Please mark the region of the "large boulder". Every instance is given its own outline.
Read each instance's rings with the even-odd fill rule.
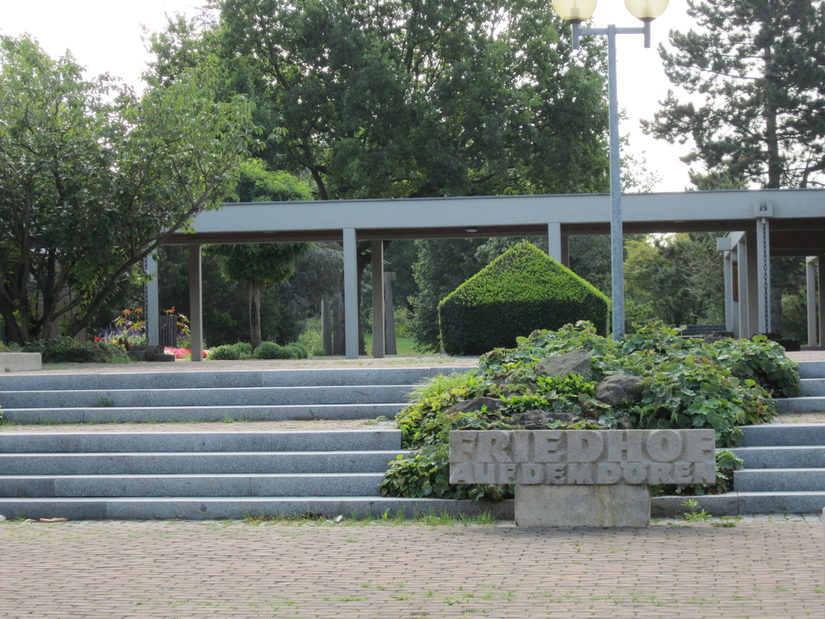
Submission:
[[[532,410],[512,415],[511,422],[513,426],[518,426],[528,430],[535,430],[546,429],[549,424],[555,422],[561,422],[566,424],[573,423],[578,417],[572,413],[557,411],[551,412],[539,410]]]
[[[553,356],[545,359],[538,363],[535,368],[535,374],[543,376],[564,376],[570,374],[578,374],[583,376],[588,379],[592,378],[592,371],[591,358],[590,354],[584,351],[574,351],[572,352]]]
[[[606,377],[596,385],[595,392],[597,399],[613,406],[617,406],[626,403],[632,403],[639,402],[643,395],[644,388],[642,383],[643,379],[637,376],[629,375],[617,375],[619,374]]]

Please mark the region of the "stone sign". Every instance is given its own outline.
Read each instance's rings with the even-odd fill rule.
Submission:
[[[516,524],[568,526],[643,526],[649,523],[649,484],[715,483],[715,436],[713,430],[663,430],[574,430],[454,431],[450,433],[450,484],[492,483],[516,485]]]

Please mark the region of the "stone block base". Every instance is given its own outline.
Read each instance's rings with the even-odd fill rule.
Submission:
[[[4,352],[0,352],[0,371],[4,372],[8,372],[30,370],[42,370],[42,359],[40,353]]]
[[[515,522],[517,526],[533,527],[538,526],[567,527],[644,527],[650,524],[650,500],[649,487],[645,485],[614,484],[610,485],[515,485]]]

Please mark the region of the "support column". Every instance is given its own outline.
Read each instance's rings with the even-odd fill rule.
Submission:
[[[811,348],[817,347],[818,343],[817,322],[816,274],[817,258],[809,255],[806,259],[806,295],[807,317],[807,346]]]
[[[570,267],[569,244],[569,236],[563,234],[561,237],[561,261],[564,266],[568,268]]]
[[[737,337],[742,338],[751,337],[748,305],[749,291],[749,274],[748,261],[747,238],[744,234],[737,245],[738,295],[738,330]]]
[[[734,297],[733,292],[733,263],[731,251],[725,251],[723,254],[723,270],[724,292],[725,324],[725,329],[730,332],[734,332],[734,322],[733,301]]]
[[[548,225],[548,255],[556,261],[563,264],[562,240],[560,223],[556,222],[550,222]]]
[[[332,318],[333,314],[330,302],[326,299],[321,299],[321,330],[322,346],[324,355],[333,355],[333,322]]]
[[[771,290],[769,222],[768,218],[758,218],[756,222],[756,268],[757,290],[757,332],[762,333],[772,333],[771,316]]]
[[[148,344],[156,347],[160,343],[159,334],[159,291],[158,268],[157,252],[155,251],[148,255],[145,260],[145,269],[147,274],[150,278],[146,285],[144,315],[146,320]]]
[[[754,228],[746,233],[747,240],[746,244],[747,282],[747,296],[740,299],[740,303],[744,303],[748,318],[748,329],[743,333],[743,337],[750,337],[759,332],[758,295],[758,287],[759,279],[757,275],[758,260],[757,259],[757,253],[756,230]]]
[[[189,245],[189,274],[190,318],[191,361],[196,362],[202,362],[203,338],[202,303],[202,271],[201,248],[199,244]]]
[[[392,282],[396,276],[394,272],[385,272],[384,289],[384,306],[385,310],[384,314],[385,336],[385,350],[387,355],[397,355],[397,347],[396,334],[394,322],[394,308],[392,286]]]
[[[374,358],[383,358],[385,354],[384,283],[383,256],[383,241],[378,240],[371,243],[372,289],[373,318],[372,323],[372,354]]]
[[[354,228],[344,228],[343,233],[344,291],[345,353],[347,358],[354,359],[359,357],[358,328],[358,288],[357,265],[357,251],[356,232]]]
[[[825,255],[818,256],[818,275],[819,297],[819,326],[818,330],[819,338],[819,346],[825,349]]]

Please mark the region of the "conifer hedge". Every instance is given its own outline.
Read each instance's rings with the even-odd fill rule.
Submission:
[[[442,342],[445,352],[452,355],[469,355],[480,354],[497,347],[513,347],[518,336],[525,336],[537,329],[557,329],[566,324],[586,320],[596,325],[599,334],[606,335],[609,316],[609,299],[592,285],[545,254],[530,242],[524,241],[508,250],[462,284],[440,302],[438,309]]]

